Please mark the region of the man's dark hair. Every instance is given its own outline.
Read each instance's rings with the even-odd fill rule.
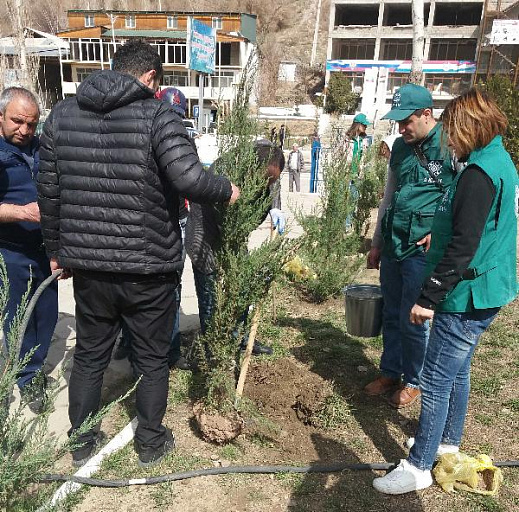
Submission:
[[[163,74],[163,69],[161,59],[156,49],[142,40],[132,40],[120,47],[116,52],[113,59],[113,70],[116,71],[129,74],[137,78],[151,70],[155,70],[157,79],[161,81]]]
[[[273,144],[269,141],[263,139],[255,142],[255,150],[258,160],[261,165],[273,165],[279,167],[280,171],[283,171],[285,164],[285,159],[283,151],[276,145]]]

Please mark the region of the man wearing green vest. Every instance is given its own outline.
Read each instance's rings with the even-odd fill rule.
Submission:
[[[425,254],[429,247],[432,221],[437,204],[452,182],[453,172],[451,160],[446,147],[441,140],[441,125],[434,120],[432,109],[433,100],[430,92],[422,86],[406,84],[394,93],[391,111],[383,118],[398,121],[400,137],[395,141],[391,155],[384,198],[379,208],[377,225],[368,257],[368,267],[380,269],[381,288],[384,300],[383,319],[383,352],[380,366],[381,376],[366,386],[364,391],[369,395],[381,395],[391,391],[390,404],[397,408],[407,407],[420,396],[419,384],[427,345],[429,324],[414,325],[409,322],[409,314],[418,297],[425,274]]]

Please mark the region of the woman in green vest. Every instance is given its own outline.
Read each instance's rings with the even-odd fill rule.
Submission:
[[[416,438],[410,441],[411,450],[409,456],[387,475],[374,480],[373,486],[382,493],[400,494],[426,488],[432,484],[431,469],[437,455],[459,451],[469,397],[471,359],[481,334],[486,330],[502,306],[512,301],[517,293],[516,267],[517,207],[519,183],[515,166],[503,146],[502,138],[507,126],[507,120],[494,101],[478,89],[473,89],[450,102],[442,115],[445,139],[458,160],[466,163],[439,204],[433,221],[431,247],[427,255],[428,275],[419,298],[411,311],[410,320],[417,325],[434,318],[421,379],[422,407]]]

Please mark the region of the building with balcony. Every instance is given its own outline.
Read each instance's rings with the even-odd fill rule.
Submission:
[[[213,75],[203,75],[204,91],[203,113],[205,127],[213,120],[218,106],[227,106],[233,101],[235,85],[240,81],[242,72],[256,43],[256,16],[251,14],[210,12],[128,11],[70,10],[68,14],[68,29],[55,34],[67,42],[69,49],[60,53],[61,83],[63,97],[75,94],[79,83],[95,70],[110,69],[110,63],[117,48],[132,38],[139,38],[156,47],[163,63],[164,75],[161,87],[175,86],[180,88],[187,98],[188,106],[188,117],[192,116],[194,106],[198,105],[200,73],[187,69],[187,34],[188,18],[191,17],[216,29],[216,69]]]
[[[486,0],[483,18],[481,43],[478,50],[476,81],[485,81],[489,77],[495,75],[507,76],[515,86],[519,86],[519,0]]]
[[[407,81],[411,65],[413,32],[411,0],[331,0],[327,55],[326,84],[331,72],[342,72],[351,78],[354,89],[362,95],[362,111],[375,120],[387,111],[393,92]],[[425,2],[424,17],[425,33],[424,64],[425,86],[432,91],[435,106],[442,107],[449,100],[471,86],[480,36],[480,28],[484,7],[484,0],[431,0]]]

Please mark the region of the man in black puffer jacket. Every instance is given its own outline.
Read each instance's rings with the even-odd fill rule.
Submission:
[[[206,173],[200,163],[179,116],[164,102],[154,99],[162,74],[162,64],[156,50],[145,42],[133,41],[119,48],[114,57],[112,69],[94,73],[79,86],[76,97],[64,100],[55,107],[46,122],[41,140],[38,192],[43,238],[53,268],[72,268],[76,311],[77,340],[69,386],[69,402],[70,434],[74,433],[88,416],[99,408],[103,375],[123,321],[132,335],[132,360],[137,373],[142,376],[136,391],[138,426],[135,433],[135,448],[142,466],[153,464],[174,447],[173,434],[161,424],[167,404],[168,382],[168,352],[173,326],[178,270],[181,266],[182,246],[178,217],[178,194],[198,202],[235,202],[240,191],[225,178]],[[83,446],[72,452],[74,465],[81,465],[92,455],[98,440],[97,432],[90,431],[78,437]]]

